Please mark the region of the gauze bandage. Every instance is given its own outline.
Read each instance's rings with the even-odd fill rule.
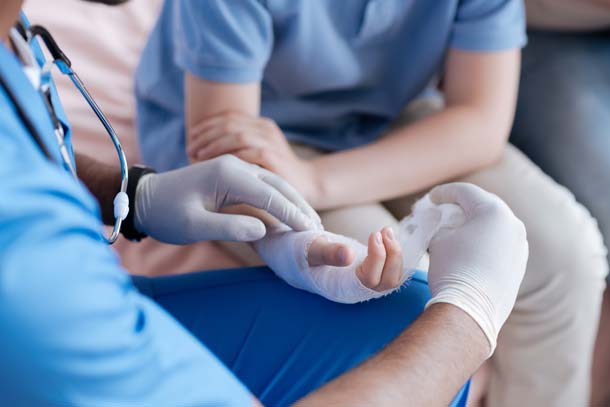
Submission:
[[[266,237],[253,245],[260,256],[278,276],[294,287],[320,295],[332,301],[343,303],[356,303],[379,297],[385,294],[368,288],[361,283],[356,274],[356,269],[364,260],[367,255],[367,248],[357,241],[325,231],[316,231],[296,232],[285,229],[269,233]],[[348,245],[355,251],[355,261],[347,267],[321,266],[311,267],[308,263],[308,253],[310,245],[316,238],[323,238],[332,243],[340,243]]]
[[[416,203],[412,215],[400,222],[398,236],[403,252],[403,273],[399,287],[384,291],[376,291],[363,285],[356,274],[357,267],[363,262],[367,255],[367,247],[352,239],[324,231],[314,231],[296,232],[286,229],[280,229],[268,233],[266,237],[254,244],[255,249],[261,257],[278,276],[294,287],[320,295],[332,301],[343,303],[356,303],[384,296],[398,289],[413,273],[421,258],[426,252],[431,239],[441,228],[457,226],[464,221],[462,210],[455,204],[435,205],[426,197]],[[310,267],[308,263],[308,250],[314,240],[322,237],[332,243],[341,243],[351,246],[357,255],[351,265],[345,267],[323,266]]]
[[[417,201],[414,206],[411,215],[404,218],[399,224],[398,238],[403,252],[403,267],[408,270],[414,269],[427,251],[431,240],[441,228],[453,228],[461,226],[465,221],[464,213],[459,206],[452,204],[447,204],[437,205],[431,202],[427,195]]]

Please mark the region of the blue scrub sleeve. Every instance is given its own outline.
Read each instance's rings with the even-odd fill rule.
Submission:
[[[251,406],[250,392],[205,348],[168,314],[134,288],[129,277],[119,266],[116,256],[101,239],[98,208],[87,190],[56,164],[44,158],[19,120],[11,103],[0,88],[0,240],[0,396],[0,405],[115,406],[207,405]]]
[[[242,0],[238,2],[219,0],[175,0],[172,7],[174,59],[176,65],[198,77],[211,81],[244,83],[260,81],[273,45],[273,31],[271,17],[263,6],[256,0]]]
[[[524,47],[527,42],[524,5],[522,0],[461,0],[459,4],[450,39],[450,47],[459,49],[475,51],[498,51]]]

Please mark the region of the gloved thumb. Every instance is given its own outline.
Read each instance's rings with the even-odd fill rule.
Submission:
[[[189,229],[192,241],[211,240],[216,240],[239,241],[246,242],[259,240],[265,236],[266,230],[264,223],[260,220],[254,217],[242,215],[226,214],[211,212],[203,210],[202,217],[192,220]]]

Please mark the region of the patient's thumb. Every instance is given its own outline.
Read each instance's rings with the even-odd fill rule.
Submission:
[[[331,243],[326,238],[321,237],[314,240],[310,246],[308,252],[308,262],[309,266],[313,267],[325,265],[329,266],[342,267],[348,266],[353,263],[355,256],[354,250],[350,247],[341,243]]]

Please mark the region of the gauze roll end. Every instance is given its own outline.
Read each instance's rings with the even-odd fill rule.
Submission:
[[[444,204],[438,205],[433,203],[430,199],[428,194],[415,203],[411,215],[403,219],[399,224],[398,236],[403,253],[404,269],[411,271],[416,268],[422,258],[427,251],[431,240],[441,228],[454,228],[463,225],[465,221],[465,215],[462,209],[458,206],[454,204]]]

